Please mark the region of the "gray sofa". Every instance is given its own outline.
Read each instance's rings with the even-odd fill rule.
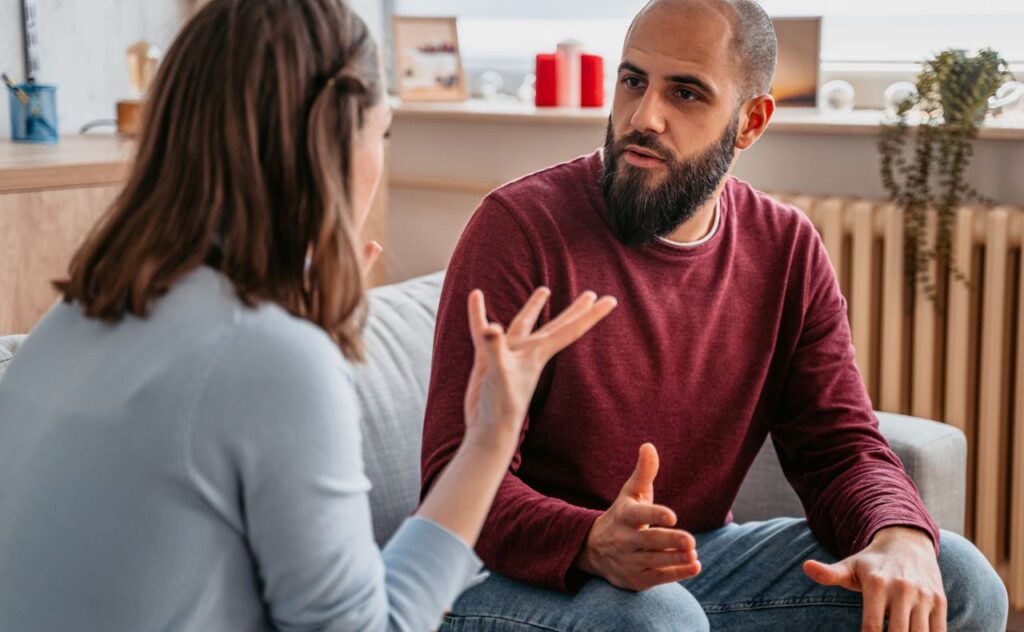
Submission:
[[[367,473],[374,486],[370,496],[377,542],[385,542],[416,506],[418,495],[421,432],[430,367],[435,316],[443,277],[440,273],[373,290],[370,299],[370,316],[366,331],[367,362],[357,368],[358,389],[363,411],[364,450]],[[878,412],[881,429],[918,486],[926,505],[942,528],[962,533],[965,503],[966,443],[963,433],[950,426],[922,419]],[[740,522],[779,516],[800,516],[804,514],[798,499],[783,476],[771,444],[767,441],[748,475],[734,507],[735,519]],[[24,336],[0,337],[0,378]]]

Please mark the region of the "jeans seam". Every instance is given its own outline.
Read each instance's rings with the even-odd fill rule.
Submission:
[[[506,616],[491,614],[484,614],[464,615],[450,614],[445,616],[446,622],[453,622],[457,619],[498,620],[505,621],[548,632],[562,632],[562,629],[550,627],[546,625],[518,619]]]
[[[702,605],[706,614],[721,614],[738,611],[767,609],[792,607],[825,606],[860,607],[863,603],[855,598],[841,598],[812,597],[808,598],[794,598],[765,601],[750,601],[725,604],[718,604]]]

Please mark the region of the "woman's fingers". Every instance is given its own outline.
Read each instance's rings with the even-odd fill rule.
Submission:
[[[549,289],[545,287],[541,287],[536,289],[523,307],[513,320],[509,327],[507,334],[511,342],[526,337],[533,331],[538,318],[551,293]]]
[[[617,307],[617,300],[611,296],[606,296],[584,309],[577,311],[573,318],[564,321],[546,332],[543,338],[539,338],[538,342],[547,357],[551,357],[580,338]]]
[[[550,289],[541,286],[534,292],[513,320],[506,334],[501,339],[513,345],[513,350],[523,346],[523,341],[536,343],[546,360],[580,338],[618,305],[613,297],[606,296],[598,300],[593,292],[584,292],[564,311],[534,334],[530,335],[544,306],[550,297]],[[487,327],[499,325],[488,323],[483,293],[479,290],[472,290],[468,302],[470,333],[479,351],[482,335]]]
[[[588,290],[579,295],[572,304],[552,320],[544,325],[537,333],[542,335],[546,335],[559,328],[565,323],[572,320],[592,306],[597,299],[597,295],[593,292]]]
[[[486,314],[485,301],[484,296],[481,290],[477,289],[471,292],[468,299],[468,314],[471,336],[475,344],[479,343],[484,330],[488,324]]]
[[[480,344],[487,357],[489,367],[497,369],[500,373],[504,373],[506,366],[504,351],[506,347],[506,336],[500,325],[492,323],[485,326],[481,333],[481,340]]]
[[[363,255],[363,270],[364,274],[368,275],[378,260],[384,248],[376,241],[371,241],[364,246]]]

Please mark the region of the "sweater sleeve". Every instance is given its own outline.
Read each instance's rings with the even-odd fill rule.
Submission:
[[[505,205],[492,195],[485,199],[464,231],[449,265],[438,312],[432,368],[425,418],[422,451],[423,496],[427,493],[462,441],[465,426],[464,397],[473,359],[466,304],[472,289],[483,290],[489,319],[506,327],[535,288],[546,283],[545,262],[530,246],[538,240],[530,238]],[[488,568],[514,580],[565,592],[579,590],[583,577],[572,565],[599,511],[583,508],[537,492],[517,476],[523,441],[530,429],[527,418],[511,467],[501,484],[477,545],[477,551]],[[533,406],[543,397],[547,372],[541,376]],[[541,315],[540,324],[551,318],[550,304]]]
[[[352,630],[420,632],[436,628],[459,594],[477,581],[482,562],[464,542],[431,521],[415,517],[408,519],[381,552],[375,544],[361,450],[360,414],[350,371],[329,339],[311,326],[249,326],[245,320],[262,318],[243,316],[240,331],[208,379],[193,420],[185,458],[187,478],[207,505],[243,537],[258,575],[262,600],[275,627],[282,630]]]
[[[880,528],[909,525],[927,532],[938,551],[939,531],[924,505],[915,486],[882,436],[855,359],[845,302],[821,239],[808,224],[806,228],[811,234],[803,263],[802,298],[803,312],[802,323],[783,389],[779,414],[772,429],[772,438],[785,474],[803,502],[811,530],[820,541],[843,558],[863,549]]]

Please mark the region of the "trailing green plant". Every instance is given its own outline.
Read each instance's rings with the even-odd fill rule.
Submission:
[[[942,52],[925,62],[916,80],[917,93],[899,105],[895,118],[883,123],[879,144],[882,182],[891,199],[904,210],[907,289],[912,300],[916,286],[939,308],[943,308],[937,281],[929,272],[929,263],[937,262],[940,277],[947,274],[970,286],[970,281],[955,264],[952,233],[956,210],[962,204],[972,200],[992,204],[967,183],[965,174],[973,153],[974,141],[987,113],[989,99],[1010,76],[1007,63],[996,51],[985,49],[972,56],[959,48]],[[912,111],[923,118],[917,126],[912,148],[908,148],[908,133]],[[936,235],[933,244],[927,239],[928,214],[936,214]]]

